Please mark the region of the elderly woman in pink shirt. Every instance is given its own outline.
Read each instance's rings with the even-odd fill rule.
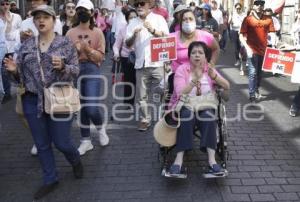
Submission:
[[[173,74],[169,77],[168,81],[169,85],[169,95],[172,95],[173,91],[173,85],[174,75],[178,67],[183,64],[189,63],[188,52],[188,47],[192,42],[197,41],[202,41],[211,49],[212,53],[210,64],[213,67],[216,62],[220,51],[218,43],[213,36],[213,35],[205,31],[200,30],[196,29],[196,19],[194,13],[190,10],[186,9],[186,10],[181,11],[180,30],[170,34],[170,36],[174,36],[176,38],[177,60],[172,61],[171,65]],[[168,100],[165,101],[168,103]]]
[[[174,95],[175,99],[169,104],[174,108],[181,95],[185,94],[191,96],[196,96],[203,95],[215,90],[215,84],[226,90],[229,90],[230,86],[229,82],[225,79],[213,68],[207,65],[211,58],[211,52],[204,42],[193,42],[189,45],[188,50],[189,63],[186,63],[178,67],[174,79]],[[183,106],[180,113],[181,124],[177,131],[177,139],[175,148],[177,153],[176,158],[170,169],[170,174],[175,175],[180,174],[183,161],[184,152],[192,149],[194,127],[196,123],[201,133],[200,149],[208,153],[209,173],[213,175],[220,174],[224,174],[225,170],[220,165],[216,163],[215,156],[215,151],[217,146],[216,121],[214,117],[215,113],[214,109],[208,109],[200,111],[193,111],[187,107]]]
[[[120,60],[122,69],[124,74],[124,82],[130,83],[125,85],[124,86],[124,104],[126,104],[129,110],[134,108],[135,93],[135,89],[136,81],[134,65],[129,59],[129,55],[133,50],[133,49],[126,46],[125,40],[127,25],[120,29],[113,47],[114,57],[115,62]],[[127,23],[132,19],[136,17],[137,17],[137,12],[133,9],[129,10],[125,13],[125,18],[127,22]]]

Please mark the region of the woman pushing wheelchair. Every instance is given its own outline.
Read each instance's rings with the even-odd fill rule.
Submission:
[[[191,43],[188,48],[189,63],[181,65],[176,71],[174,79],[174,91],[170,103],[170,108],[174,110],[176,108],[179,112],[180,121],[180,125],[177,130],[175,150],[176,154],[175,160],[168,170],[168,177],[178,177],[182,172],[183,159],[185,151],[191,150],[193,147],[193,136],[195,127],[200,130],[201,135],[200,140],[200,150],[208,153],[208,159],[209,169],[206,175],[219,176],[224,176],[227,172],[221,165],[217,164],[215,157],[217,146],[217,119],[216,112],[217,108],[213,105],[204,107],[200,104],[216,93],[216,86],[220,86],[223,90],[229,90],[230,86],[229,82],[220,75],[215,68],[210,67],[211,52],[203,42],[196,41]],[[179,103],[183,101],[184,96],[184,103],[180,109],[178,110]]]

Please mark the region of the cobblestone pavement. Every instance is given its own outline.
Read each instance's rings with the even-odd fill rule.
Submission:
[[[160,164],[157,157],[158,153],[158,147],[152,136],[152,129],[143,133],[136,131],[136,121],[126,122],[109,121],[109,133],[111,140],[110,145],[103,148],[99,146],[96,135],[93,136],[94,150],[86,154],[82,159],[85,170],[85,177],[78,181],[73,178],[71,168],[64,159],[63,155],[55,150],[56,154],[57,168],[60,175],[60,184],[58,189],[41,201],[141,201],[207,201],[211,202],[224,201],[300,201],[300,117],[292,118],[288,115],[289,106],[298,86],[290,83],[290,77],[274,77],[270,74],[264,74],[262,93],[268,96],[260,103],[264,110],[262,121],[246,121],[243,113],[247,109],[243,106],[248,103],[247,88],[247,77],[239,75],[238,68],[233,66],[234,61],[232,51],[229,47],[226,53],[222,53],[219,63],[223,64],[219,68],[232,85],[231,98],[227,105],[230,159],[228,164],[229,176],[224,179],[203,179],[201,175],[206,167],[206,155],[196,149],[188,154],[185,159],[185,164],[188,168],[188,179],[182,180],[166,179],[160,176]],[[0,114],[0,202],[21,201],[19,202],[32,201],[32,195],[41,183],[41,169],[37,158],[31,156],[29,152],[32,145],[32,139],[28,130],[24,128],[20,120],[14,112],[14,101],[0,107]],[[108,56],[102,67],[103,75],[110,77],[111,62]],[[79,130],[74,122],[73,134],[75,144],[79,146]],[[114,103],[110,97],[103,102],[110,106]]]

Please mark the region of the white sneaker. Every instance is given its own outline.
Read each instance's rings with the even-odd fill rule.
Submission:
[[[235,64],[233,65],[236,66],[240,66],[241,64],[240,60],[237,60]]]
[[[244,76],[244,71],[242,70],[240,70],[240,76]]]
[[[37,149],[35,144],[34,144],[31,149],[30,153],[32,154],[30,155],[36,156],[38,153]]]
[[[109,144],[109,138],[106,132],[106,130],[104,126],[99,132],[99,141],[101,146],[105,146]]]
[[[80,145],[78,149],[79,153],[81,154],[79,155],[83,155],[88,151],[93,149],[93,144],[92,146],[91,140],[82,140]]]

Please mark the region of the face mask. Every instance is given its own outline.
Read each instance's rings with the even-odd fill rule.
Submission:
[[[192,22],[188,23],[187,22],[183,22],[182,25],[182,29],[185,33],[189,34],[195,31],[196,27],[196,22]]]
[[[138,15],[141,16],[145,16],[145,12],[143,11],[138,11]]]
[[[78,12],[78,18],[80,22],[85,23],[89,21],[91,16],[90,15],[89,13],[82,11],[80,12]]]

